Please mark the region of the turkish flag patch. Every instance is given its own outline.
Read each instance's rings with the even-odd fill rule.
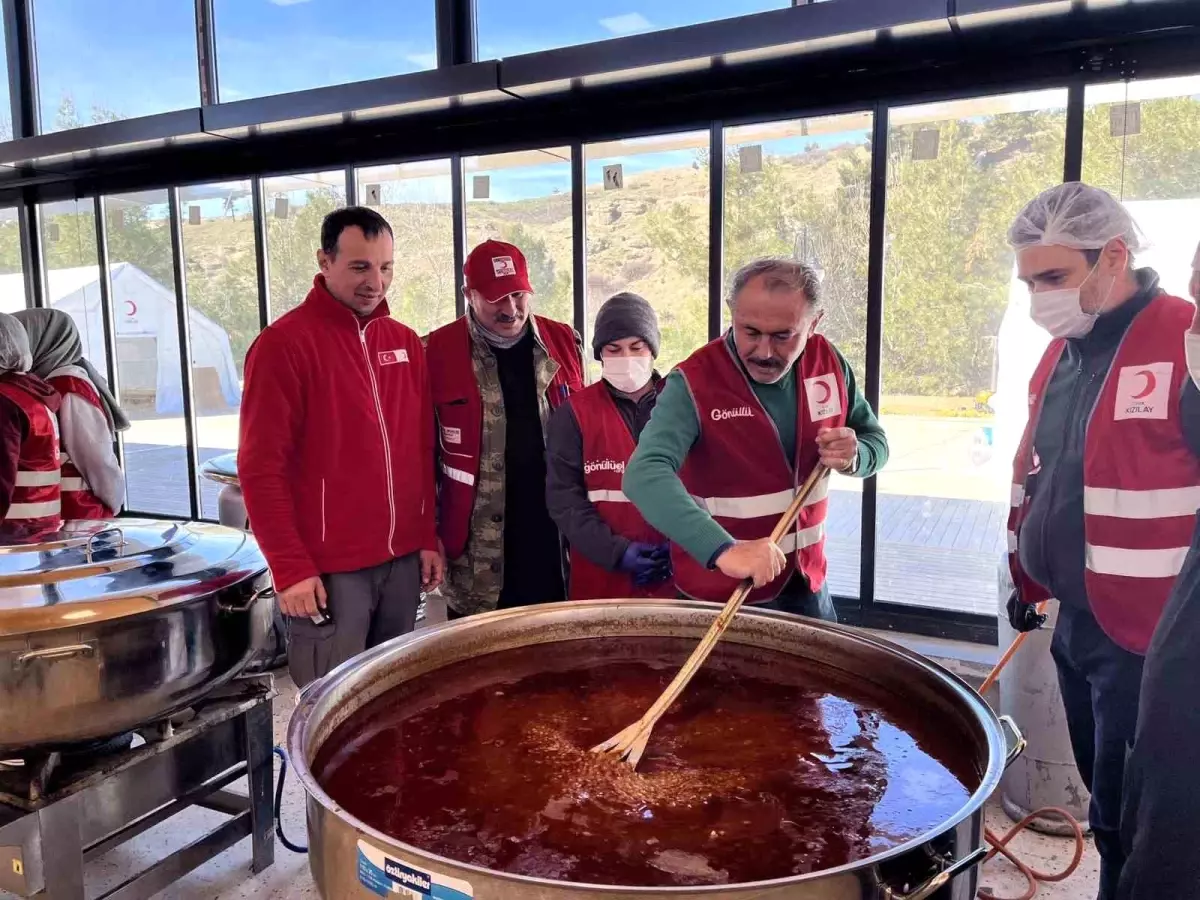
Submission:
[[[407,350],[402,349],[378,352],[379,366],[386,366],[401,363],[407,363],[409,360]]]

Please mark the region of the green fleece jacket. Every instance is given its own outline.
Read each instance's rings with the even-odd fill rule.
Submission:
[[[643,431],[623,479],[623,492],[637,507],[647,522],[702,564],[712,567],[716,557],[734,538],[689,496],[677,474],[700,433],[700,423],[689,391],[679,371],[671,371],[657,401],[651,420]],[[878,471],[887,462],[889,451],[886,435],[872,408],[857,388],[854,373],[845,358],[834,348],[842,365],[849,403],[846,425],[858,434],[858,458],[853,477],[866,478]],[[788,458],[794,458],[797,408],[797,382],[794,366],[779,382],[764,385],[749,378],[754,393],[777,427]]]

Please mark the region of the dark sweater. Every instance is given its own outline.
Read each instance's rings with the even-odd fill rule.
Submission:
[[[506,416],[505,461],[504,580],[497,608],[504,608],[565,600],[565,590],[561,568],[559,534],[547,511],[545,446],[534,374],[534,336],[528,330],[525,337],[511,348],[492,347],[497,363]]]

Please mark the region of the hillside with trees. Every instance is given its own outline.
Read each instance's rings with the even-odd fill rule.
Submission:
[[[1062,178],[1065,109],[1009,113],[936,123],[893,127],[889,144],[883,349],[885,393],[966,398],[990,386],[994,340],[1006,305],[1013,259],[1004,239],[1008,224],[1025,201]],[[871,148],[864,142],[809,147],[792,155],[764,155],[762,171],[742,172],[735,147],[724,161],[726,176],[724,253],[725,277],[746,260],[764,254],[799,256],[821,268],[826,311],[823,328],[860,372],[864,364]],[[663,363],[673,364],[707,339],[708,224],[708,157],[697,152],[691,165],[630,174],[622,191],[587,190],[588,318],[604,298],[619,290],[639,291],[656,306],[663,324]],[[1200,196],[1200,102],[1183,97],[1142,103],[1140,135],[1111,137],[1108,105],[1087,110],[1085,179],[1135,200]],[[227,329],[239,364],[258,327],[253,228],[247,213],[183,224],[188,301]],[[384,184],[382,211],[396,231],[396,271],[390,298],[394,314],[423,333],[453,317],[455,281],[449,203],[398,202]],[[508,202],[469,201],[466,212],[469,243],[495,236],[521,245],[528,257],[541,313],[572,320],[571,205],[569,194],[553,196]],[[311,284],[320,219],[341,201],[333,192],[316,190],[279,220],[268,197],[268,269],[273,317],[299,303]],[[134,263],[168,286],[173,285],[167,223],[141,207],[109,206],[109,260]],[[46,217],[58,228],[45,244],[48,268],[96,264],[90,202],[80,202],[77,213]],[[0,268],[19,272],[19,244],[15,223],[0,224]],[[938,130],[936,158],[913,152],[918,131]]]

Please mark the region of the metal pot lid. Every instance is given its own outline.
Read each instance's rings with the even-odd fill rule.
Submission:
[[[253,537],[239,530],[212,524],[123,518],[113,521],[74,521],[65,523],[59,531],[30,534],[0,528],[0,638],[68,627],[80,627],[190,602],[263,574],[267,565]]]
[[[239,481],[237,471],[237,456],[236,451],[211,458],[202,463],[200,469],[202,476],[214,482],[239,486]]]

